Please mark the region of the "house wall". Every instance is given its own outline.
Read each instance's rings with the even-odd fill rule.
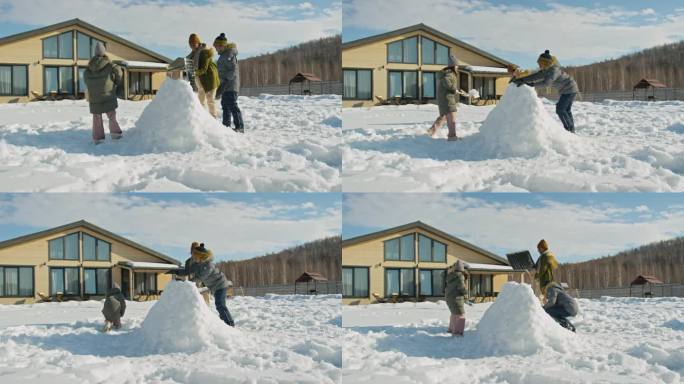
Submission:
[[[80,275],[81,291],[83,293],[83,268],[112,268],[112,281],[121,284],[121,267],[116,265],[121,261],[130,261],[145,262],[168,263],[164,260],[111,238],[92,231],[84,227],[80,227],[25,242],[0,249],[0,266],[34,266],[34,297],[28,298],[0,298],[0,304],[11,304],[32,303],[39,299],[38,293],[42,292],[49,296],[49,267],[81,267]],[[111,261],[64,260],[48,260],[48,241],[76,232],[82,232],[111,243]],[[170,281],[171,275],[163,275],[163,271],[155,270],[159,274],[157,282],[159,290],[163,290],[166,284]],[[82,235],[79,242],[82,251]]]
[[[343,100],[343,107],[366,107],[374,105],[378,102],[377,95],[387,100],[388,88],[388,70],[415,70],[436,72],[442,70],[444,65],[419,65],[422,61],[420,43],[419,38],[418,49],[419,64],[409,64],[387,63],[387,44],[415,36],[424,36],[432,40],[449,47],[451,52],[465,65],[471,65],[497,67],[502,67],[502,65],[480,54],[449,42],[424,31],[416,31],[404,34],[354,47],[343,49],[342,54],[342,69],[373,69],[373,94],[374,100]],[[508,84],[509,76],[505,80],[497,81],[497,94],[502,94]],[[421,80],[419,75],[419,88]]]
[[[467,262],[489,264],[493,263],[492,259],[485,255],[477,252],[437,235],[419,228],[414,228],[353,245],[343,246],[342,251],[342,267],[369,267],[369,298],[343,298],[343,304],[367,304],[373,301],[372,294],[376,293],[384,297],[385,287],[384,276],[386,268],[444,269],[453,264],[459,259]],[[445,263],[405,261],[384,261],[384,241],[400,237],[412,233],[422,234],[447,245],[447,259]],[[499,292],[502,286],[508,280],[507,273],[495,274],[492,284],[494,292]],[[418,282],[418,272],[416,272],[415,281]],[[416,247],[415,252],[417,257],[418,252]]]
[[[42,40],[49,37],[68,31],[79,31],[105,42],[107,46],[107,53],[111,60],[123,60],[157,62],[161,61],[147,54],[112,40],[104,36],[77,25],[72,25],[6,44],[0,45],[0,64],[28,64],[28,92],[34,91],[43,95],[43,66],[57,65],[62,66],[87,66],[89,60],[77,60],[76,32],[73,34],[74,44],[74,59],[42,59]],[[27,95],[22,97],[12,96],[0,96],[0,103],[15,102],[27,102],[31,97]],[[161,71],[157,76],[153,76],[153,90],[158,89],[165,76],[165,71]],[[155,77],[157,81],[155,89]]]

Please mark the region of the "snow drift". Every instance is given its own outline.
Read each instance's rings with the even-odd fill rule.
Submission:
[[[189,83],[183,80],[166,79],[161,86],[157,94],[144,110],[133,128],[126,134],[140,149],[155,152],[165,152],[169,151],[184,152],[189,152],[202,147],[213,147],[219,149],[226,149],[240,143],[241,136],[224,126],[205,110],[194,93]]]
[[[492,305],[484,314],[477,326],[478,343],[485,353],[494,355],[513,354],[530,355],[548,347],[561,352],[566,352],[567,346],[575,343],[576,335],[560,326],[546,313],[529,285],[510,282],[504,285],[502,291]]]
[[[494,158],[522,157],[531,158],[547,152],[555,152],[563,154],[570,154],[570,144],[578,139],[574,135],[566,131],[557,119],[551,116],[545,109],[543,104],[532,87],[510,85],[506,90],[500,101],[483,122],[478,134],[473,137],[470,147],[479,157]]]
[[[187,352],[196,352],[208,347],[216,346],[228,350],[239,339],[240,331],[227,325],[208,307],[194,283],[189,282],[171,281],[166,287],[159,300],[150,309],[140,328],[141,345],[145,345],[158,353]]]

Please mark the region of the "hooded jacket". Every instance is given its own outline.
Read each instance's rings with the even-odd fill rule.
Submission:
[[[440,115],[444,115],[450,112],[454,112],[457,110],[458,100],[458,79],[456,73],[450,69],[445,69],[437,73],[437,101]]]
[[[217,63],[220,82],[221,91],[226,92],[230,91],[235,92],[239,92],[240,86],[239,66],[237,58],[237,47],[233,44],[229,44],[225,50],[220,55]]]
[[[191,276],[192,280],[196,282],[198,281],[203,283],[211,292],[215,292],[220,289],[227,289],[233,285],[216,266],[213,262],[213,256],[210,252],[206,253],[193,253],[193,262],[191,262],[187,269],[181,269],[174,271],[174,274],[181,276]]]
[[[104,304],[102,312],[106,320],[114,322],[118,322],[120,318],[124,316],[126,308],[126,303],[125,298],[118,286],[114,286],[106,295]]]
[[[576,300],[567,294],[564,290],[561,285],[556,282],[552,282],[547,288],[546,293],[547,302],[544,306],[545,309],[549,309],[556,306],[561,307],[571,316],[577,315],[579,308]]]
[[[540,284],[540,288],[544,289],[547,285],[555,280],[554,273],[558,266],[557,260],[552,252],[547,250],[542,253],[537,261],[537,273],[535,274],[535,278],[539,279]]]
[[[556,89],[559,94],[571,94],[579,92],[578,86],[575,80],[565,72],[561,70],[560,65],[554,55],[552,63],[549,67],[540,70],[528,76],[519,78],[526,84],[541,88],[548,87],[552,87]]]
[[[203,42],[197,49],[192,51],[188,57],[192,58],[195,66],[195,74],[196,78],[200,83],[206,92],[216,89],[219,85],[218,73],[216,64],[212,59],[214,55],[214,51],[211,47],[207,47]]]
[[[84,80],[87,88],[90,111],[93,114],[97,114],[106,113],[115,110],[118,106],[116,89],[118,85],[122,83],[123,74],[121,68],[117,65],[111,62],[108,56],[95,56],[90,59],[87,69],[84,72]]]
[[[465,282],[465,277],[464,272],[459,270],[455,266],[447,270],[445,285],[445,299],[452,315],[463,315],[465,312],[464,306],[465,300],[465,296],[467,292]]]

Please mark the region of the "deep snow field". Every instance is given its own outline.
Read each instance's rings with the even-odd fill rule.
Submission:
[[[128,302],[122,329],[102,334],[102,301],[44,303],[25,305],[0,305],[0,381],[4,383],[169,383],[339,383],[342,362],[340,295],[272,295],[264,297],[237,297],[227,302],[237,328],[230,328],[221,321],[213,308],[206,305],[194,286],[189,283],[170,283],[157,302]]]
[[[446,142],[447,127],[443,127],[437,139],[425,135],[438,114],[436,105],[385,106],[368,108],[345,108],[342,113],[343,123],[343,190],[348,192],[365,191],[395,192],[400,191],[499,191],[562,192],[583,191],[601,192],[616,191],[684,191],[684,101],[645,102],[635,101],[574,102],[573,109],[577,135],[566,134],[555,112],[555,104],[547,99],[539,99],[532,88],[510,86],[497,107],[460,105],[457,114],[457,135],[464,139],[456,142]]]
[[[495,302],[466,306],[466,332],[463,338],[453,337],[447,333],[449,312],[444,302],[381,304],[343,307],[344,342],[342,380],[351,383],[504,383],[508,384],[589,383],[681,383],[684,376],[684,298],[603,298],[596,300],[580,299],[581,314],[570,319],[577,328],[576,334],[562,328],[543,312],[529,286],[508,283]]]
[[[98,146],[92,145],[91,132],[92,120],[86,101],[37,102],[0,105],[0,185],[4,191],[96,191],[100,192],[159,191],[229,191],[233,192],[312,191],[340,191],[341,98],[334,95],[310,96],[279,96],[239,97],[239,104],[243,114],[246,134],[240,135],[225,127],[203,110],[186,81],[166,80],[152,101],[119,101],[117,117],[125,136],[120,141],[112,142],[109,137],[108,120],[104,115],[106,142]],[[221,116],[220,100],[217,105]]]

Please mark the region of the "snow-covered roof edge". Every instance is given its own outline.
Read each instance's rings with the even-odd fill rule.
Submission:
[[[467,269],[477,270],[482,271],[507,271],[514,272],[513,268],[510,266],[498,265],[488,264],[474,263],[466,262],[465,264]]]
[[[174,270],[179,268],[179,266],[174,264],[146,262],[124,261],[120,261],[119,265],[127,266],[136,269],[160,269],[169,270],[173,269]]]
[[[135,61],[123,60],[125,61],[121,61],[121,64],[127,67],[132,68],[141,68],[162,69],[166,69],[168,68],[168,64],[164,63],[146,62],[142,61]]]
[[[464,65],[466,66],[461,66],[460,68],[471,71],[472,72],[481,73],[504,74],[508,74],[508,72],[507,68],[496,67],[480,66],[468,65]]]

